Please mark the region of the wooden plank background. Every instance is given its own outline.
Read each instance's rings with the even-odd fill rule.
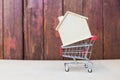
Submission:
[[[88,23],[92,34],[96,34],[98,37],[98,39],[95,45],[94,44],[92,59],[119,59],[120,57],[119,50],[120,52],[120,36],[119,38],[120,31],[119,33],[120,27],[120,15],[119,17],[120,11],[120,1],[118,0],[0,0],[0,59],[9,59],[40,60],[54,60],[63,59],[59,54],[59,49],[62,44],[58,33],[55,29],[58,23],[58,16],[64,15],[66,11],[71,11],[88,17]]]
[[[61,44],[59,35],[57,31],[56,32],[56,27],[58,23],[58,19],[57,17],[62,15],[62,0],[44,0],[44,58],[47,59],[61,59],[60,54],[59,56],[59,51]]]
[[[0,59],[4,58],[3,57],[3,0],[0,0]]]
[[[104,2],[103,7],[103,12],[104,26],[104,57],[105,59],[108,58],[106,59],[110,58],[117,59],[115,58],[120,58],[120,53],[119,55],[120,49],[120,35],[119,37],[120,31],[120,0],[102,0],[104,1],[103,4]]]
[[[16,1],[10,0],[3,0],[4,2],[4,59],[21,59],[23,58],[22,54],[23,56],[23,52],[22,37],[22,0],[14,0]]]
[[[32,59],[34,60],[39,59],[43,59],[43,42],[44,44],[43,38],[44,34],[43,29],[44,28],[43,25],[43,0],[24,0],[24,14],[25,12],[24,19],[25,17],[24,21],[25,19],[24,30],[24,36],[25,34],[24,40],[25,42],[24,47],[25,45],[24,59]]]

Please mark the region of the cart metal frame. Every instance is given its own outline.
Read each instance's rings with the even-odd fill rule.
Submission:
[[[75,45],[75,44],[67,46],[62,46],[60,49],[60,53],[63,57],[68,58],[72,58],[73,60],[73,62],[65,63],[64,62],[65,70],[67,73],[69,70],[70,65],[76,64],[74,65],[79,64],[84,64],[84,67],[87,68],[89,73],[93,72],[92,71],[93,64],[90,60],[92,52],[92,48],[97,38],[95,34],[93,37],[88,40],[84,41],[84,43]],[[86,60],[83,62],[79,62],[76,60]]]

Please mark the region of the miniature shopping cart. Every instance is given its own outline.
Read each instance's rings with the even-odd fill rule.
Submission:
[[[64,16],[60,17],[59,18],[60,23],[58,25],[56,29],[59,32],[60,36],[61,39],[63,44],[61,48],[60,53],[61,53],[63,57],[70,58],[71,58],[76,62],[66,63],[65,64],[65,71],[69,72],[67,71],[69,71],[70,64],[79,64],[81,63],[77,62],[78,59],[82,60],[86,60],[85,64],[84,62],[85,68],[89,69],[88,70],[88,72],[92,72],[92,65],[93,65],[91,61],[90,63],[91,52],[92,54],[92,48],[95,41],[97,37],[96,36],[92,36],[88,26],[87,21],[88,18],[84,16],[82,16],[78,14],[71,12],[68,11]],[[81,44],[79,43],[78,45],[78,42],[85,42]]]
[[[75,61],[73,62],[63,64],[65,65],[65,71],[68,72],[69,70],[69,66],[72,64],[82,64],[79,62],[76,61],[80,59],[81,60],[85,60],[87,61],[83,63],[86,69],[87,68],[88,68],[88,72],[92,73],[90,72],[92,72],[92,68],[93,64],[94,63],[90,62],[90,58],[92,53],[92,49],[93,45],[97,38],[95,35],[94,36],[82,44],[71,45],[69,46],[64,46],[60,48],[60,53],[63,57],[70,58],[71,58]]]

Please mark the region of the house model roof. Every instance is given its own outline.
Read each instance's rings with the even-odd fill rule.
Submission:
[[[63,46],[66,46],[77,42],[80,41],[87,39],[91,37],[92,37],[91,33],[88,26],[87,20],[88,18],[84,16],[82,16],[78,14],[68,11],[67,11],[64,16],[62,20],[61,18],[60,21],[56,29],[58,31],[60,35],[61,41],[62,39]]]

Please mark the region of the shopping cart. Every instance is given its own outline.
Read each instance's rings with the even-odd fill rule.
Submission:
[[[94,63],[90,62],[90,58],[92,53],[92,47],[97,38],[96,36],[92,36],[87,21],[88,18],[85,16],[80,15],[69,11],[67,11],[64,16],[62,16],[58,17],[59,21],[59,23],[57,27],[56,28],[57,31],[59,32],[62,43],[62,46],[60,52],[61,50],[61,55],[64,57],[68,58],[72,58],[74,61],[75,62],[65,63],[65,71],[68,72],[69,70],[70,65],[73,64],[82,64],[76,60],[85,60],[83,64],[86,66],[84,67],[88,69],[88,72],[92,72],[92,68],[93,64]],[[80,42],[85,42],[81,44],[80,43]]]
[[[90,60],[91,55],[92,53],[92,49],[93,45],[97,38],[95,34],[94,36],[91,37],[93,38],[88,39],[85,41],[83,42],[85,43],[79,44],[75,44],[67,46],[62,46],[60,49],[60,54],[64,57],[68,58],[72,58],[74,61],[75,62],[64,63],[65,69],[66,72],[70,71],[69,70],[70,65],[73,64],[80,64],[83,62],[79,62],[76,60],[86,60],[84,61],[83,61],[84,67],[87,68],[89,73],[93,72],[92,71],[92,68],[93,64]]]

